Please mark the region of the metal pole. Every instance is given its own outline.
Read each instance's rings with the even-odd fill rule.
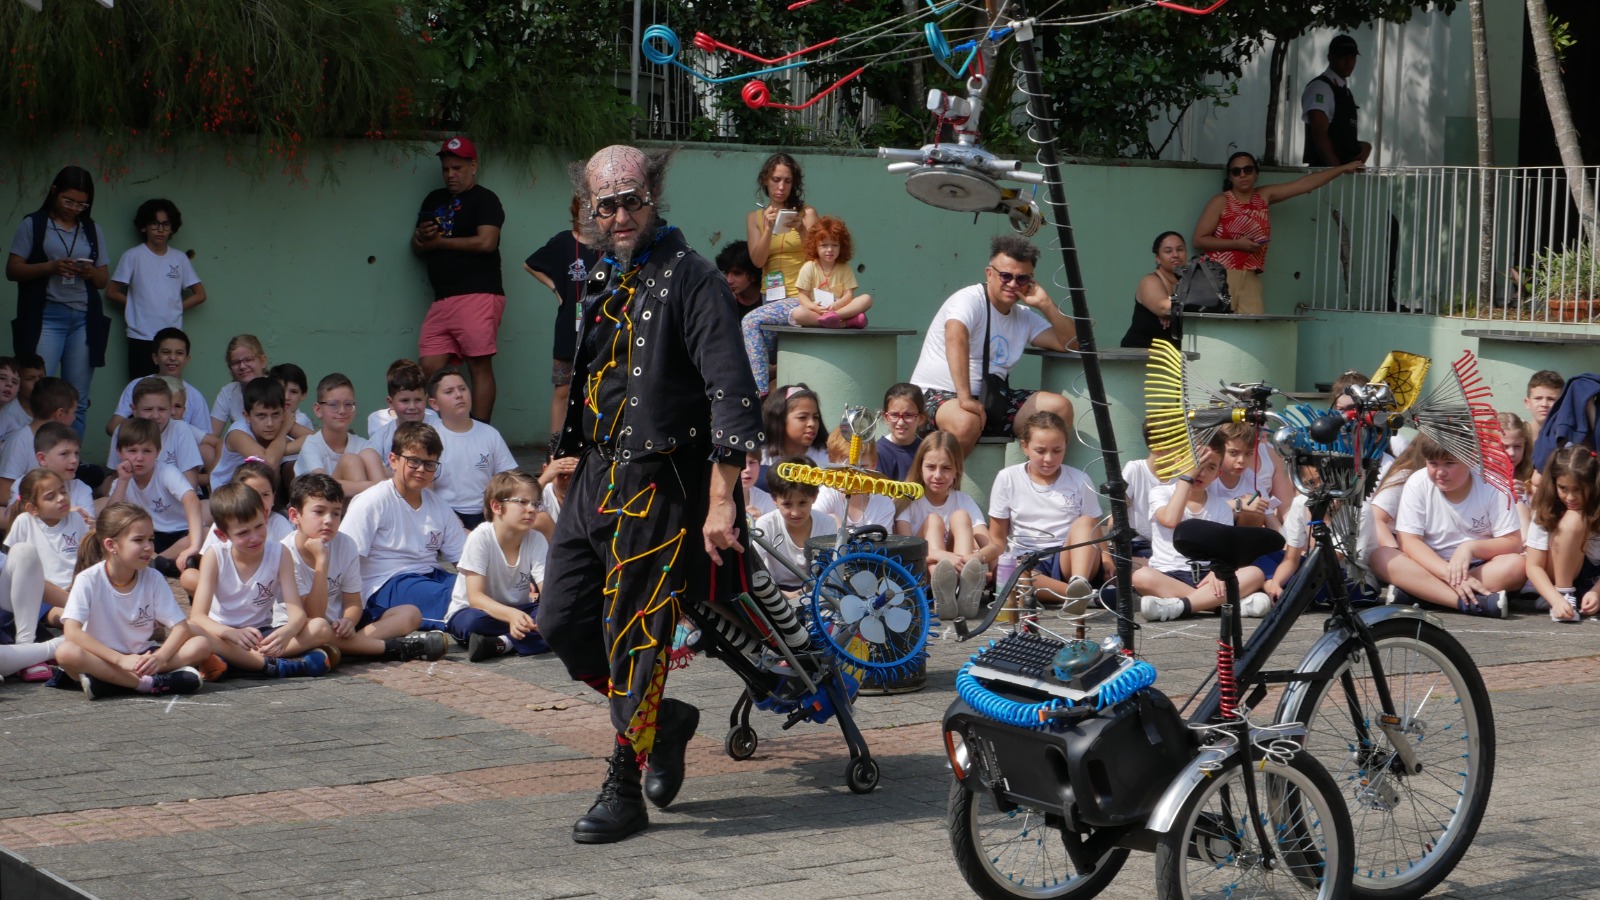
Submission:
[[[1033,139],[1039,146],[1038,156],[1049,190],[1049,201],[1061,251],[1082,363],[1107,478],[1101,489],[1110,498],[1113,526],[1112,543],[1117,585],[1118,632],[1126,648],[1133,649],[1134,633],[1131,580],[1131,529],[1127,507],[1127,485],[1124,481],[1089,310],[1058,159],[1052,117],[1043,91],[1031,20],[1019,19],[1014,29],[1028,96],[1028,112],[1033,121]],[[1016,0],[1014,6],[1021,12],[1022,0]]]
[[[632,35],[630,43],[630,102],[635,108],[639,108],[640,56],[641,51],[642,19],[642,0],[633,0],[632,23]],[[634,130],[637,134],[637,123]]]

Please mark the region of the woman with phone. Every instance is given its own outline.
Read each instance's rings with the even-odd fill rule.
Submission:
[[[1194,247],[1226,267],[1233,312],[1246,315],[1262,315],[1265,311],[1260,277],[1263,272],[1271,231],[1268,209],[1271,205],[1315,190],[1345,173],[1357,171],[1364,164],[1358,160],[1338,167],[1319,170],[1285,183],[1256,187],[1259,168],[1256,158],[1248,152],[1239,151],[1230,156],[1225,166],[1223,191],[1212,198],[1203,209],[1194,233]]]
[[[17,284],[17,317],[13,322],[14,353],[23,356],[36,353],[44,359],[46,373],[64,378],[79,390],[79,400],[74,426],[80,435],[84,433],[93,369],[104,366],[110,323],[103,309],[100,293],[109,281],[108,250],[103,232],[90,216],[95,188],[93,176],[81,167],[68,166],[57,172],[40,209],[24,217],[13,237],[6,266],[6,278]]]

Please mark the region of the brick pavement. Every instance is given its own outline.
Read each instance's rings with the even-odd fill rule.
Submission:
[[[673,810],[653,813],[649,831],[612,848],[580,847],[569,842],[570,823],[588,806],[603,771],[607,719],[597,697],[568,681],[552,658],[352,665],[318,682],[231,682],[176,702],[124,697],[89,704],[73,693],[11,683],[0,686],[0,843],[102,898],[253,896],[778,897],[969,897],[951,861],[943,820],[949,780],[937,729],[957,668],[972,648],[936,640],[923,692],[858,700],[858,716],[884,772],[878,792],[856,797],[842,786],[846,755],[836,727],[803,725],[782,733],[777,716],[756,715],[762,742],[754,760],[735,762],[721,752],[725,718],[739,685],[718,663],[702,661],[673,676],[674,694],[696,700],[705,712],[690,754],[690,778]],[[1581,779],[1583,749],[1600,739],[1600,626],[1559,626],[1527,614],[1504,622],[1445,618],[1478,660],[1492,693],[1501,751],[1488,818],[1471,853],[1437,897],[1600,897],[1600,863],[1589,848],[1595,807]],[[1204,621],[1147,626],[1140,646],[1163,673],[1159,684],[1181,702],[1204,669],[1215,625]],[[1144,898],[1152,895],[1150,857],[1138,853],[1103,897]],[[1295,660],[1315,638],[1317,624],[1303,621],[1278,658]]]

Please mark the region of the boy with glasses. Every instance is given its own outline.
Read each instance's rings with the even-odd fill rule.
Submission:
[[[181,227],[182,219],[177,207],[167,199],[146,200],[135,213],[134,223],[144,242],[123,253],[106,290],[106,298],[125,307],[128,350],[127,368],[131,380],[158,373],[154,356],[157,347],[157,334],[165,328],[182,328],[184,312],[201,304],[207,299],[205,289],[186,254],[168,244]]]
[[[443,448],[439,434],[427,423],[404,422],[396,429],[388,458],[393,477],[352,498],[339,532],[353,539],[361,562],[362,593],[369,617],[377,619],[394,606],[409,604],[421,610],[423,628],[443,629],[456,578],[438,564],[460,560],[467,534],[452,508],[432,490]]]
[[[332,373],[319,380],[314,410],[323,429],[305,438],[294,467],[296,477],[316,473],[329,474],[338,481],[346,497],[352,497],[385,480],[387,476],[378,452],[366,439],[349,431],[356,414],[355,392],[351,380],[340,373]]]

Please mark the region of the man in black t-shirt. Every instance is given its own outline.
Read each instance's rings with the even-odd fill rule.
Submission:
[[[411,240],[411,251],[424,260],[435,297],[419,336],[419,363],[427,375],[458,359],[465,360],[472,377],[473,418],[486,422],[490,421],[496,394],[492,364],[496,349],[496,339],[506,300],[502,283],[499,241],[505,213],[496,194],[476,183],[478,153],[469,138],[458,136],[450,139],[438,150],[445,187],[431,191],[423,201]]]

